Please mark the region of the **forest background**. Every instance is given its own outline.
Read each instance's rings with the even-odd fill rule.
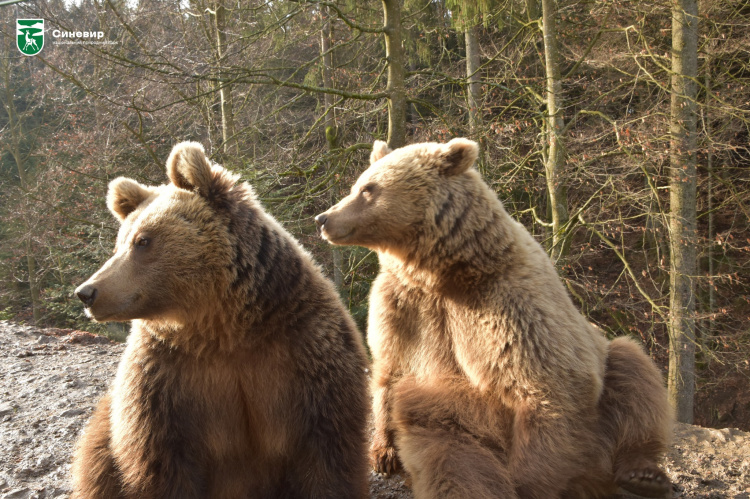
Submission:
[[[148,184],[165,183],[164,162],[173,144],[186,139],[202,141],[212,158],[252,183],[265,207],[310,250],[336,284],[364,333],[369,287],[378,270],[377,256],[362,248],[331,248],[316,236],[313,217],[341,198],[365,167],[372,141],[383,138],[393,147],[420,141],[445,141],[458,136],[474,138],[483,148],[477,168],[509,210],[547,249],[577,306],[608,336],[630,335],[638,338],[663,369],[680,421],[750,429],[750,205],[750,3],[746,0],[406,0],[358,1],[100,0],[0,1],[0,318],[50,327],[87,329],[123,339],[125,326],[93,324],[71,292],[109,257],[118,225],[104,207],[107,182],[120,175]],[[45,19],[45,47],[31,58],[16,50],[16,19]],[[76,31],[105,33],[97,43],[74,36]],[[55,30],[74,34],[65,38],[51,36]]]

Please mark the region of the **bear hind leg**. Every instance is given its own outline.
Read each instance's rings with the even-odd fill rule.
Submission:
[[[409,473],[415,498],[458,499],[468,498],[485,499],[501,497],[506,498],[516,497],[515,488],[512,483],[506,464],[490,451],[466,435],[460,436],[446,430],[411,427],[396,437],[398,446],[404,457],[405,467]]]
[[[479,499],[503,497],[508,499],[517,497],[514,484],[509,473],[506,454],[501,443],[505,437],[499,412],[493,411],[485,402],[478,400],[462,382],[446,382],[446,386],[421,386],[411,379],[400,381],[396,389],[394,409],[395,435],[396,444],[402,464],[410,476],[415,498],[455,499],[472,498]]]
[[[627,338],[617,338],[610,343],[604,387],[601,403],[603,427],[613,447],[614,478],[617,485],[630,492],[647,497],[666,497],[671,490],[671,484],[667,475],[657,465],[665,451],[671,436],[672,414],[660,372],[639,345]]]
[[[621,468],[615,475],[616,484],[629,492],[643,497],[660,498],[668,497],[671,490],[671,482],[668,476],[653,462],[644,462],[639,465],[636,460],[635,465]]]

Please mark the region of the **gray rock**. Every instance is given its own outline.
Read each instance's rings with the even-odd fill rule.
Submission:
[[[12,404],[8,402],[0,402],[0,417],[2,417],[8,415],[12,415],[14,412],[14,408]]]
[[[28,488],[20,488],[12,490],[1,496],[1,499],[31,499],[35,492]]]
[[[24,480],[33,474],[33,468],[29,466],[29,462],[25,461],[20,464],[18,468],[14,470],[13,475],[19,482],[23,483]]]
[[[47,454],[38,458],[35,464],[37,469],[45,469],[50,467],[50,465],[54,463],[54,459],[52,455],[51,454]]]
[[[60,414],[60,417],[73,417],[81,415],[85,413],[86,409],[79,408],[77,409],[69,409],[65,411]]]
[[[56,342],[58,341],[56,337],[44,335],[40,335],[37,340],[36,344],[44,344]]]

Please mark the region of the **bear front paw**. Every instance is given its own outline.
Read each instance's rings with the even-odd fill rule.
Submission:
[[[670,479],[665,473],[655,466],[649,466],[644,468],[628,470],[618,473],[615,483],[627,491],[644,497],[661,498],[670,497],[672,488]]]
[[[380,446],[373,445],[370,450],[370,457],[372,466],[375,472],[388,476],[399,471],[401,466],[397,454],[396,449],[392,446]]]

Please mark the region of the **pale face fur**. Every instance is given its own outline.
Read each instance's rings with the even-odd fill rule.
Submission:
[[[147,187],[127,178],[116,178],[110,185],[107,201],[109,209],[121,222],[113,256],[85,283],[76,292],[95,293],[87,305],[86,314],[98,321],[126,321],[136,319],[157,319],[178,322],[210,301],[205,297],[229,279],[227,267],[231,260],[229,248],[221,243],[227,239],[225,227],[220,222],[197,186],[189,190],[190,184],[178,169],[187,165],[175,153],[168,163],[168,172],[173,179],[173,184],[156,187]],[[204,159],[197,162],[200,172],[193,172],[195,181],[210,179],[211,167]]]
[[[426,223],[435,192],[446,178],[458,175],[473,165],[478,153],[476,143],[463,139],[455,139],[447,144],[416,144],[392,151],[381,141],[376,141],[370,159],[371,165],[359,178],[353,186],[350,194],[336,205],[316,218],[323,238],[334,244],[363,246],[376,250],[395,253],[408,252]]]

